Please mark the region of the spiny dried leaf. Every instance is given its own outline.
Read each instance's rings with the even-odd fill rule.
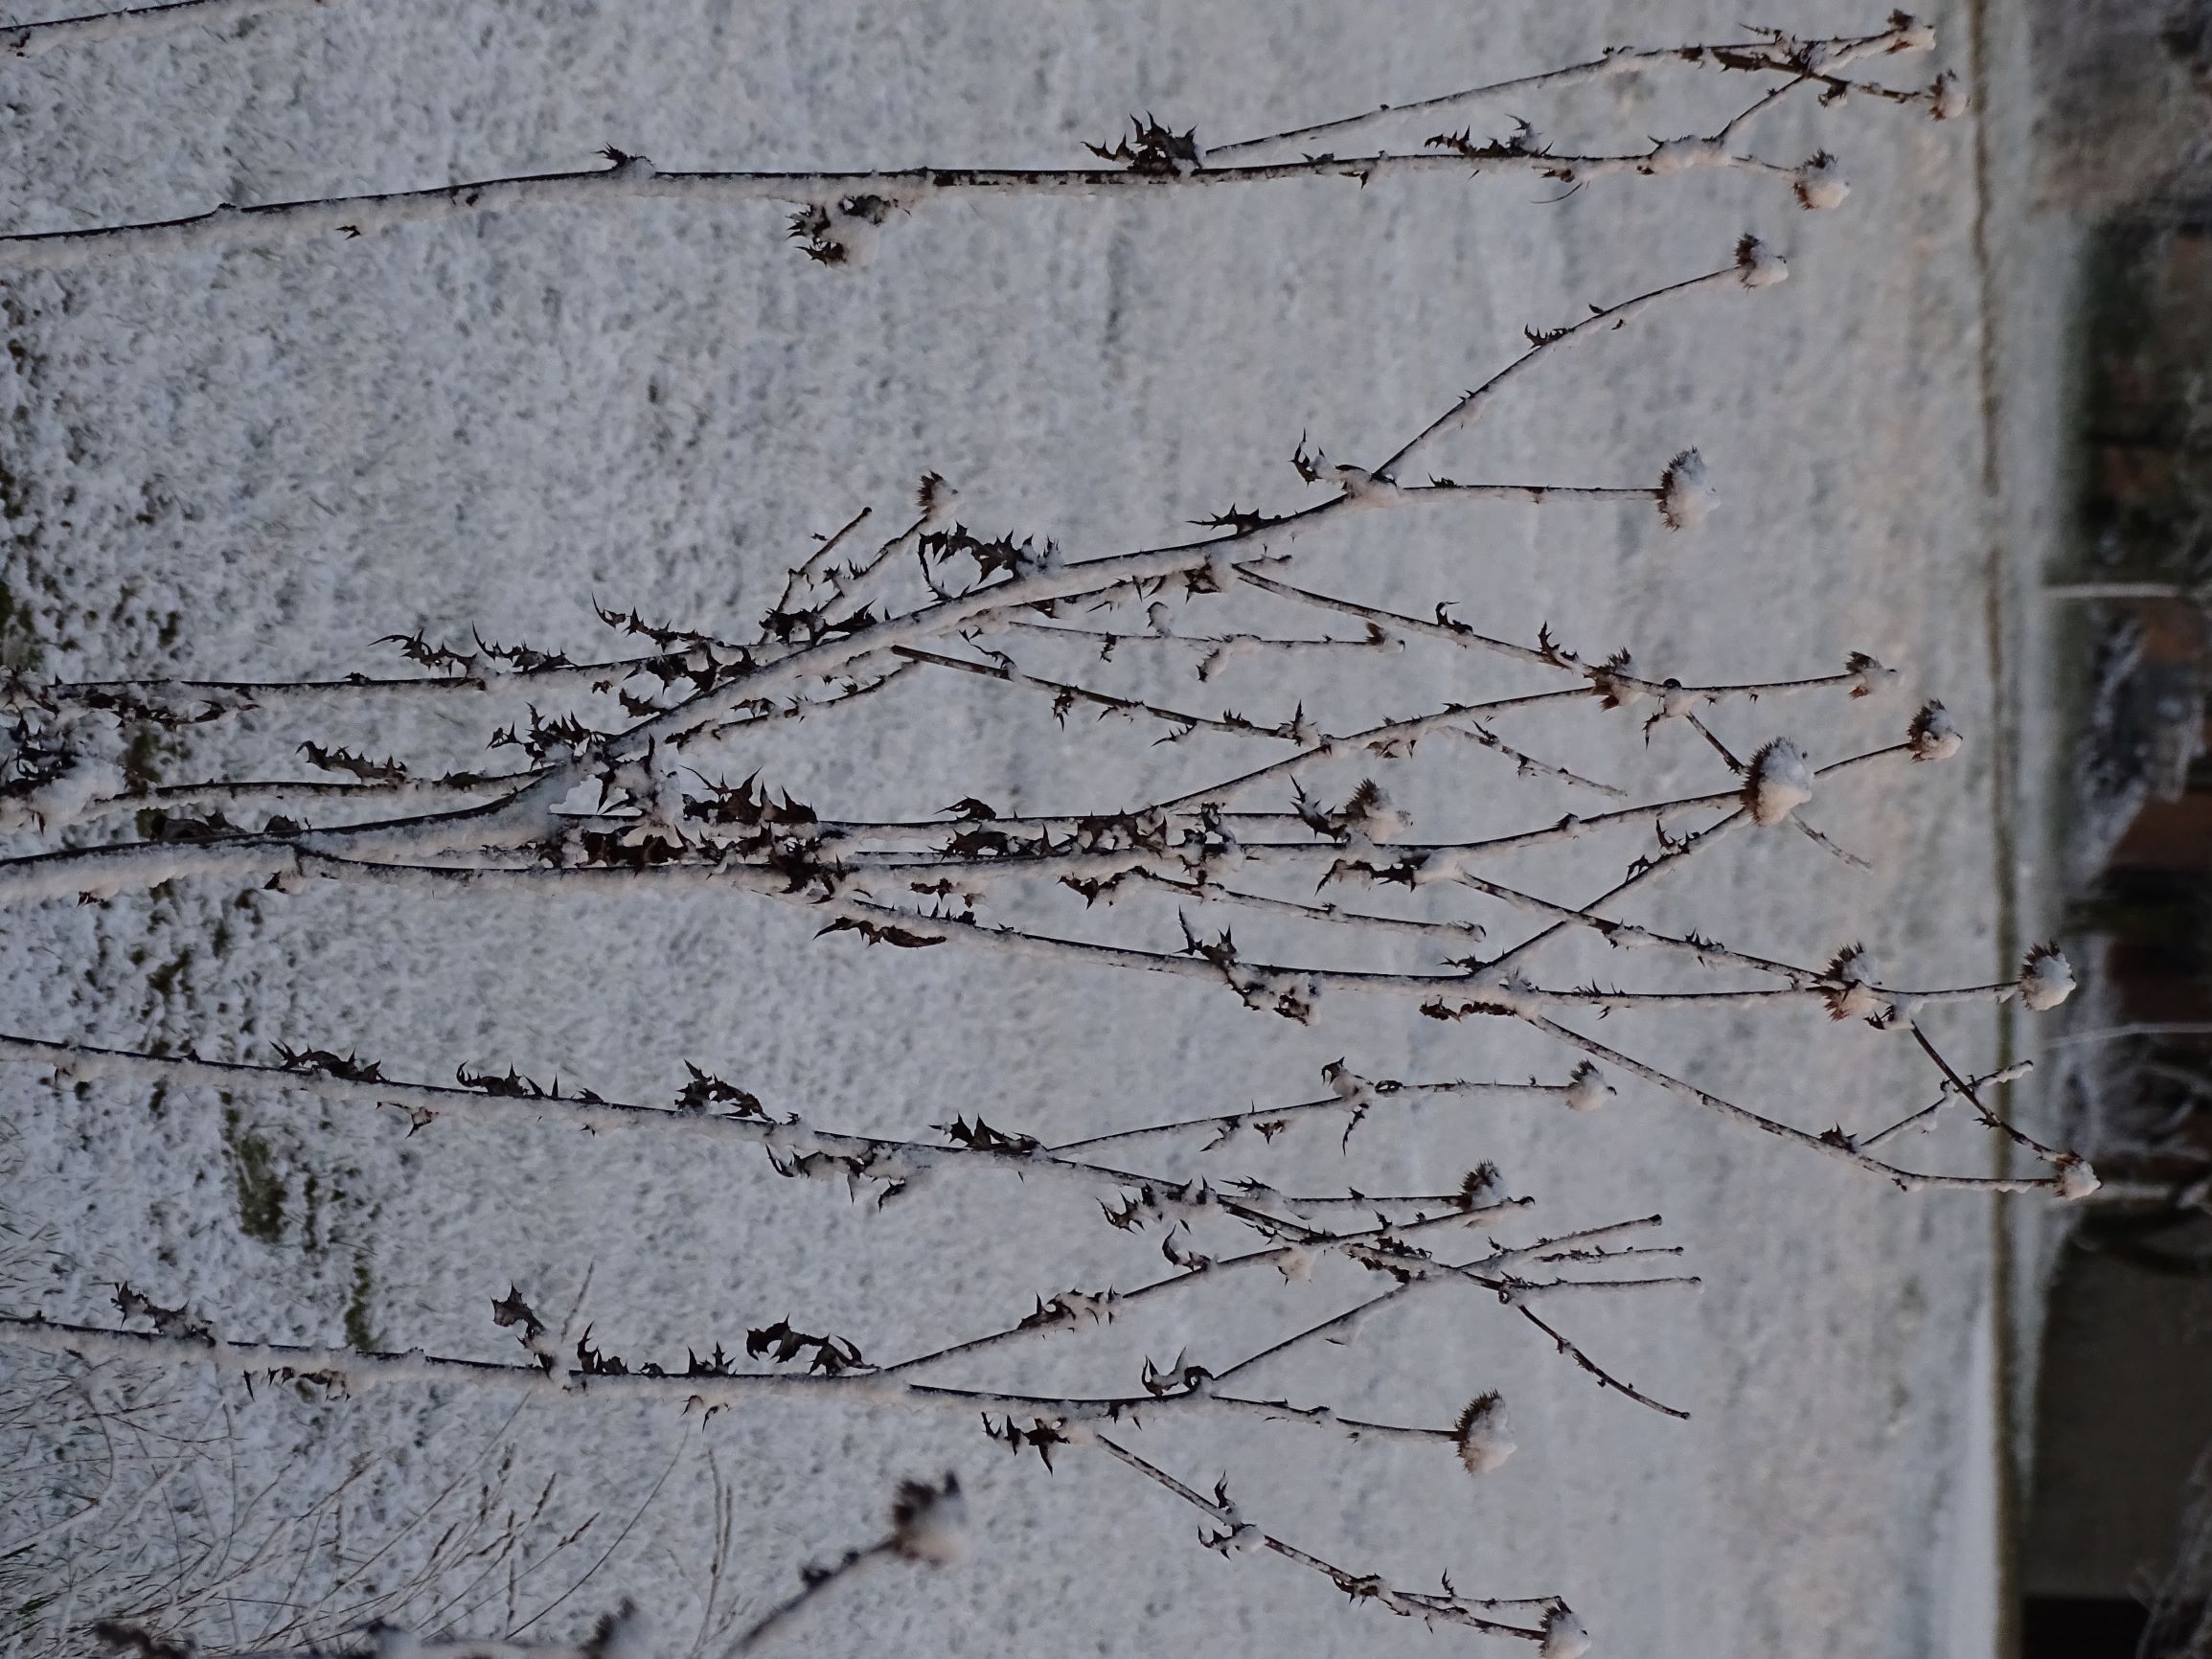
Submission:
[[[330,1051],[313,1048],[294,1050],[280,1042],[273,1045],[279,1057],[282,1070],[323,1075],[351,1081],[375,1082],[383,1080],[379,1062],[359,1059],[352,1051],[342,1057]]]
[[[517,1287],[512,1284],[505,1299],[494,1299],[491,1305],[494,1324],[502,1329],[519,1324],[523,1326],[523,1340],[534,1338],[547,1328],[522,1297]]]
[[[972,1124],[958,1116],[950,1125],[938,1124],[930,1125],[958,1145],[981,1150],[1025,1153],[1037,1150],[1043,1145],[1038,1138],[1027,1134],[1003,1132],[992,1127],[979,1114]]]
[[[778,1364],[787,1363],[810,1349],[813,1352],[808,1370],[833,1375],[866,1364],[859,1348],[848,1340],[834,1335],[812,1335],[793,1329],[787,1318],[747,1331],[746,1352],[751,1358],[768,1357]]]
[[[1148,113],[1141,122],[1133,114],[1129,118],[1131,131],[1110,148],[1086,143],[1084,148],[1101,159],[1121,164],[1136,173],[1171,174],[1198,168],[1203,162],[1195,138],[1195,127],[1177,135]]]
[[[676,1098],[675,1106],[682,1111],[704,1112],[712,1105],[726,1104],[732,1108],[730,1116],[766,1121],[767,1115],[761,1100],[748,1091],[708,1073],[687,1059],[685,1063],[692,1079]]]
[[[214,1338],[210,1323],[192,1317],[185,1306],[165,1307],[155,1303],[126,1283],[118,1283],[115,1288],[114,1301],[124,1320],[144,1316],[153,1322],[157,1333],[169,1337],[194,1340],[213,1345]]]
[[[931,936],[919,933],[896,924],[881,923],[860,918],[843,917],[832,920],[817,930],[816,937],[842,931],[858,932],[870,945],[884,943],[902,948],[922,948],[945,943],[944,935]]]
[[[301,743],[298,751],[306,756],[309,764],[319,769],[347,772],[365,783],[403,783],[408,775],[404,766],[395,759],[374,761],[343,747],[327,748],[311,740]]]

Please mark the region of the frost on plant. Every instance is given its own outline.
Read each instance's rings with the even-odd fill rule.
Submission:
[[[1840,162],[1833,153],[1821,151],[1803,164],[1793,176],[1792,187],[1799,203],[1808,210],[1830,210],[1840,206],[1849,193],[1850,186],[1842,174]]]
[[[1785,260],[1758,237],[1746,233],[1737,244],[1737,265],[1744,286],[1756,289],[1776,285],[1788,280],[1789,268]]]
[[[1832,959],[1825,972],[1830,985],[1823,995],[1832,1020],[1873,1019],[1886,1009],[1888,1004],[1878,988],[1881,977],[1879,966],[1862,943],[1846,946]]]
[[[2018,982],[2022,1000],[2032,1010],[2041,1012],[2057,1007],[2067,999],[2076,988],[2074,971],[2057,943],[2046,943],[2033,947],[2025,958]]]
[[[1607,1079],[1603,1072],[1592,1062],[1584,1059],[1577,1067],[1563,1095],[1564,1102],[1579,1113],[1598,1110],[1617,1096],[1617,1091]]]
[[[1916,761],[1932,762],[1950,759],[1959,752],[1964,740],[1949,712],[1940,701],[1930,701],[1917,714],[1908,731],[1907,741],[1912,757]]]
[[[1753,822],[1763,826],[1779,824],[1813,798],[1813,769],[1804,751],[1789,738],[1776,738],[1761,748],[1752,759],[1744,787],[1744,802]]]
[[[1545,1619],[1539,1649],[1540,1659],[1581,1659],[1592,1648],[1591,1637],[1581,1620],[1571,1609],[1562,1606],[1552,1611]]]
[[[1659,492],[1659,511],[1669,528],[1677,531],[1691,530],[1703,523],[1719,501],[1700,453],[1693,448],[1676,453],[1663,473]]]
[[[1817,698],[1848,719],[1899,677],[1868,655],[1701,672],[1655,639],[1569,643],[1538,615],[1430,594],[1389,604],[1393,525],[1502,501],[1648,536],[1702,525],[1719,499],[1699,451],[1665,431],[1623,468],[1486,475],[1476,441],[1502,393],[1691,295],[1740,305],[1789,277],[1782,255],[1747,235],[1699,263],[1519,322],[1529,349],[1483,365],[1438,364],[1416,404],[1390,388],[1397,435],[1350,462],[1282,435],[1292,467],[1218,481],[1173,539],[1066,553],[1047,526],[991,523],[941,476],[826,513],[765,610],[657,617],[587,598],[609,637],[495,643],[463,622],[385,636],[383,664],[323,680],[9,679],[14,732],[0,769],[0,904],[58,910],[202,882],[271,905],[442,896],[467,905],[586,894],[649,914],[671,894],[740,943],[749,917],[782,911],[835,964],[1004,958],[1080,987],[1141,973],[1290,1029],[1384,1004],[1434,1019],[1443,1075],[1406,1079],[1341,1057],[1306,1098],[1192,1102],[1152,1122],[1051,1127],[1017,1098],[929,1103],[906,1123],[840,1124],[808,1089],[705,1071],[671,1037],[657,1080],[633,1100],[501,1062],[411,1078],[336,1031],[167,1028],[158,1047],[0,1035],[0,1061],[194,1101],[271,1094],[334,1112],[405,1113],[411,1156],[467,1125],[497,1136],[558,1125],[674,1160],[732,1148],[790,1193],[832,1190],[869,1218],[1001,1183],[1082,1227],[1141,1239],[1152,1278],[1106,1283],[975,1226],[974,1249],[1019,1250],[1051,1279],[992,1317],[912,1347],[806,1307],[759,1307],[718,1322],[702,1291],[676,1334],[622,1305],[589,1319],[486,1267],[467,1297],[500,1357],[281,1339],[217,1327],[187,1264],[83,1323],[37,1312],[0,1316],[0,1346],[60,1365],[201,1373],[300,1392],[331,1412],[376,1391],[708,1417],[765,1399],[845,1422],[897,1409],[983,1432],[977,1449],[1040,1472],[1063,1459],[1121,1471],[1196,1512],[1204,1547],[1266,1570],[1317,1573],[1357,1604],[1581,1657],[1590,1637],[1564,1602],[1425,1590],[1313,1554],[1299,1515],[1264,1515],[1153,1461],[1147,1424],[1263,1424],[1269,1435],[1391,1443],[1488,1476],[1517,1449],[1502,1398],[1441,1394],[1372,1419],[1335,1398],[1334,1352],[1393,1339],[1393,1311],[1477,1289],[1480,1315],[1556,1363],[1561,1415],[1597,1398],[1678,1420],[1577,1316],[1582,1306],[1695,1292],[1653,1215],[1544,1215],[1496,1164],[1474,1155],[1408,1192],[1272,1178],[1266,1158],[1287,1137],[1334,1158],[1379,1135],[1416,1139],[1431,1101],[1553,1113],[1545,1132],[1597,1146],[1620,1088],[1720,1118],[1781,1155],[1825,1157],[1901,1187],[2087,1196],[2089,1166],[2006,1125],[1980,1095],[2018,1073],[1956,1067],[1924,1015],[1944,1003],[2053,1010],[2074,987],[2055,945],[2032,951],[2016,980],[1900,992],[1865,945],[1805,961],[1763,940],[1726,942],[1660,905],[1665,872],[1743,845],[1745,826],[1784,827],[1763,852],[1836,852],[1804,810],[1959,749],[1942,704],[1820,766],[1768,716]],[[611,147],[601,169],[0,239],[0,269],[320,238],[336,261],[358,239],[454,216],[620,200],[776,205],[808,259],[855,270],[945,201],[1036,194],[1091,212],[1133,195],[1494,175],[1579,190],[1721,173],[1826,210],[1849,191],[1833,153],[1793,166],[1759,152],[1759,118],[1786,98],[1829,102],[1933,34],[1902,13],[1877,34],[1815,41],[1767,29],[1718,45],[1610,54],[1519,85],[1531,93],[1636,73],[1709,72],[1763,90],[1717,130],[1595,139],[1585,153],[1482,104],[1494,86],[1444,97],[1456,129],[1393,147],[1376,111],[1220,145],[1148,114],[1071,166],[671,173]],[[1887,1127],[1806,1125],[1666,1056],[1636,1019],[1781,1021],[1817,1010],[1917,1041],[1942,1098]],[[914,799],[882,805],[878,716],[904,715],[950,684],[1037,722],[1079,758],[1060,796],[990,761],[946,761]],[[966,1492],[951,1474],[900,1485],[890,1513],[734,1639],[748,1653],[860,1575],[969,1555]],[[1942,1173],[1893,1160],[1888,1136],[1941,1110],[1967,1111],[2038,1162],[2020,1174]],[[128,729],[217,726],[214,776],[153,786],[124,766]],[[1118,1369],[1095,1389],[1045,1385],[1027,1356],[1080,1331]],[[1264,1289],[1282,1317],[1266,1343],[1233,1348],[1196,1305]],[[654,1637],[627,1602],[558,1654],[643,1659]],[[1191,1315],[1192,1347],[1158,1366],[1124,1316],[1157,1304]],[[814,741],[812,784],[765,775],[757,739],[797,729]],[[1556,1068],[1501,1075],[1485,1037],[1505,1029],[1553,1046]],[[1881,96],[1950,120],[1964,104],[1949,75]],[[1357,535],[1376,578],[1341,590],[1314,567]],[[372,1629],[384,1659],[456,1647],[394,1621]],[[1565,941],[1607,945],[1599,977],[1561,966]],[[1516,676],[1493,696],[1457,690],[1471,664]],[[1380,706],[1356,705],[1327,667],[1350,662]],[[470,753],[441,761],[426,729],[467,729]],[[1620,715],[1628,745],[1565,738]],[[1293,1352],[1313,1360],[1294,1389],[1268,1368]],[[64,37],[18,25],[17,51]]]
[[[1500,1467],[1517,1448],[1503,1399],[1494,1392],[1479,1396],[1467,1406],[1455,1427],[1455,1438],[1460,1459],[1471,1474],[1480,1476]]]

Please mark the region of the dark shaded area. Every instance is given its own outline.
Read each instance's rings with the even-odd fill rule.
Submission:
[[[2140,1603],[2129,1599],[2030,1597],[2025,1600],[2021,1629],[2021,1659],[2132,1659],[2148,1625],[2148,1613]]]
[[[2020,1540],[2021,1659],[2207,1659],[2212,1650],[2204,1596],[2212,1576],[2212,0],[2036,0],[2031,34],[2038,94],[2036,195],[2090,231],[2074,339],[2079,372],[2072,441],[2079,465],[2071,553],[2048,578],[2069,720],[2066,943],[2087,972],[2067,1032],[2047,1056],[2066,1108],[2065,1140],[2089,1153],[2107,1189],[2081,1211],[2055,1265],[2039,1368],[2033,1464]]]

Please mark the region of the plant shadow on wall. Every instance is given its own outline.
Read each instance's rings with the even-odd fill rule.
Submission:
[[[398,1078],[334,1030],[262,1048],[225,1029],[131,1051],[39,1033],[0,1037],[0,1060],[51,1071],[60,1091],[152,1085],[182,1103],[276,1099],[405,1114],[413,1135],[458,1124],[567,1124],[685,1157],[739,1148],[795,1183],[831,1182],[877,1209],[952,1200],[974,1184],[1015,1182],[1156,1246],[1164,1269],[1136,1288],[1068,1288],[964,1339],[899,1356],[795,1312],[650,1354],[520,1284],[490,1297],[486,1334],[518,1341],[503,1359],[373,1348],[365,1323],[332,1347],[257,1341],[202,1303],[189,1276],[113,1286],[113,1311],[0,1318],[0,1343],[46,1391],[20,1432],[113,1433],[211,1372],[333,1414],[438,1389],[573,1415],[645,1409],[705,1417],[764,1398],[858,1418],[911,1411],[973,1422],[1003,1454],[1099,1460],[1189,1509],[1206,1549],[1313,1573],[1368,1609],[1530,1643],[1547,1659],[1577,1659],[1591,1639],[1563,1594],[1495,1599],[1313,1554],[1295,1516],[1262,1515],[1144,1441],[1152,1424],[1235,1422],[1425,1450],[1486,1476],[1516,1449],[1509,1401],[1463,1389],[1418,1421],[1378,1420],[1268,1377],[1272,1366],[1386,1329],[1393,1310],[1462,1284],[1484,1291],[1500,1325],[1556,1352],[1561,1386],[1609,1391],[1663,1419],[1686,1416],[1578,1339],[1578,1308],[1694,1290],[1653,1215],[1545,1217],[1487,1163],[1434,1192],[1290,1191],[1257,1174],[1271,1147],[1402,1133],[1426,1102],[1479,1097],[1587,1114],[1629,1086],[1671,1098],[1775,1147],[1904,1188],[2084,1198],[2099,1186],[2087,1161],[2012,1124],[1999,1091],[2022,1071],[1966,1059],[1952,1011],[2064,1002],[2073,970],[2048,943],[1985,984],[1926,985],[1848,938],[1813,962],[1622,914],[1686,863],[1762,836],[1856,864],[1818,820],[1828,800],[1950,761],[1966,739],[1942,703],[1895,705],[1892,670],[1863,653],[1739,683],[1483,617],[1391,610],[1309,576],[1344,525],[1501,501],[1642,519],[1656,534],[1696,535],[1718,493],[1696,448],[1656,452],[1636,478],[1491,479],[1471,471],[1471,439],[1504,393],[1667,307],[1745,302],[1786,280],[1782,255],[1748,234],[1668,283],[1567,307],[1471,391],[1436,387],[1437,411],[1386,456],[1355,464],[1300,437],[1260,508],[1215,502],[1188,540],[1077,560],[1040,534],[969,526],[947,481],[925,476],[909,509],[869,503],[805,557],[757,625],[602,608],[609,649],[399,634],[388,670],[311,681],[12,678],[0,901],[75,905],[185,883],[303,905],[340,889],[422,900],[687,892],[705,904],[797,909],[832,950],[987,952],[1084,972],[1160,975],[1301,1026],[1325,1003],[1396,1000],[1456,1034],[1510,1027],[1554,1045],[1551,1078],[1396,1079],[1342,1059],[1311,1099],[1046,1142],[996,1108],[889,1136],[855,1133],[696,1065],[660,1100],[615,1101],[555,1077],[458,1067],[452,1083]],[[1713,76],[1751,88],[1723,126],[1607,153],[1562,154],[1529,121],[1494,115],[1499,86],[1211,149],[1147,117],[1079,169],[666,174],[616,148],[603,169],[398,194],[231,208],[159,223],[0,239],[0,271],[416,230],[417,221],[617,196],[788,204],[802,251],[827,267],[855,265],[941,196],[1252,188],[1293,177],[1534,175],[1568,191],[1725,168],[1771,181],[1780,203],[1833,210],[1848,192],[1835,154],[1774,160],[1756,148],[1759,117],[1785,101],[1881,102],[1922,121],[1961,113],[1957,81],[1881,79],[1934,45],[1933,31],[1901,14],[1869,35],[1810,41],[1760,31],[1724,44],[1608,56],[1509,86],[1514,99],[1630,74]],[[152,1656],[272,1573],[294,1584],[235,1647],[471,1650],[485,1603],[446,1595],[449,1579],[555,1561],[525,1494],[470,1472],[479,1499],[422,1563],[366,1598],[297,1525],[165,1594],[138,1561],[17,1615],[41,1650],[84,1628]],[[1152,773],[1142,791],[1023,811],[988,774],[899,818],[797,798],[744,767],[748,739],[800,721],[832,748],[922,684],[981,681],[1133,749]],[[1799,1124],[1590,1028],[1609,1014],[1779,1019],[1822,1012],[1919,1057],[1927,1088],[1852,1124]],[[991,1370],[1157,1305],[1253,1283],[1331,1297],[1240,1352],[1106,1355],[1117,1380],[1089,1392],[1035,1392]],[[952,1476],[900,1488],[889,1525],[722,1643],[749,1652],[868,1570],[957,1558],[965,1499]],[[1649,751],[1708,767],[1708,788],[1667,795],[1591,776],[1515,729],[1537,711],[1636,725]],[[269,765],[185,783],[135,783],[120,760],[125,731],[206,728],[252,713],[279,743]],[[1426,654],[1496,675],[1493,694],[1339,719],[1300,669],[1356,657],[1418,695]],[[181,1452],[36,1490],[43,1549],[69,1550],[185,1467]],[[463,770],[343,738],[392,708],[465,710],[489,739],[490,760]],[[1428,830],[1435,765],[1482,766],[1531,803],[1507,823]],[[271,1143],[242,1126],[232,1135],[242,1225],[280,1238],[285,1222]],[[1987,1131],[2007,1173],[1924,1170],[1901,1137],[1951,1122]],[[1257,712],[1154,694],[1164,664],[1204,688],[1245,661],[1273,670]],[[624,1605],[554,1652],[653,1651],[646,1613]],[[1624,977],[1565,975],[1560,959],[1595,942]],[[518,1641],[583,1579],[524,1618],[511,1591],[500,1636]]]

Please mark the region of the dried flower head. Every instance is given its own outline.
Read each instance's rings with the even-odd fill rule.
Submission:
[[[1792,176],[1792,187],[1800,205],[1809,210],[1829,210],[1839,206],[1849,193],[1850,186],[1843,176],[1836,156],[1822,150],[1803,164]]]
[[[2031,1011],[2043,1011],[2063,1004],[2076,988],[2076,979],[2070,965],[2055,942],[2034,946],[2027,954],[2018,984],[2022,1000]]]
[[[965,1557],[967,1546],[967,1513],[956,1474],[948,1472],[939,1486],[909,1480],[901,1483],[893,1507],[894,1548],[901,1557],[937,1565],[954,1565]]]
[[[1570,1608],[1562,1603],[1548,1613],[1542,1626],[1542,1639],[1539,1651],[1540,1659],[1580,1659],[1590,1650],[1591,1639],[1586,1628]]]
[[[1879,966],[1863,943],[1855,943],[1837,952],[1825,968],[1825,977],[1836,983],[1823,988],[1821,994],[1833,1020],[1873,1019],[1887,1006],[1874,989],[1880,978]]]
[[[1754,756],[1743,789],[1743,800],[1754,822],[1765,827],[1778,824],[1813,797],[1813,775],[1808,756],[1792,739],[1778,737],[1761,748]]]
[[[1498,1467],[1511,1457],[1516,1448],[1510,1420],[1500,1395],[1493,1391],[1477,1397],[1464,1410],[1454,1429],[1454,1441],[1461,1461],[1471,1473],[1479,1477]]]
[[[1657,496],[1658,508],[1669,528],[1677,531],[1692,529],[1703,523],[1720,499],[1708,480],[1707,470],[1699,451],[1692,447],[1677,454],[1664,470]]]
[[[582,1650],[586,1659],[651,1659],[654,1652],[653,1634],[650,1618],[634,1601],[625,1597],[615,1612],[602,1616]]]
[[[1935,27],[1900,9],[1892,12],[1889,21],[1898,37],[1896,43],[1890,50],[1897,53],[1914,53],[1933,50],[1938,41]]]
[[[1736,264],[1743,285],[1748,288],[1760,288],[1780,284],[1788,280],[1789,268],[1784,259],[1755,235],[1746,234],[1739,240],[1736,250]]]
[[[958,490],[938,473],[932,471],[924,474],[920,482],[916,497],[916,508],[926,529],[941,529],[950,522],[960,499]]]
[[[1607,709],[1630,707],[1649,694],[1640,681],[1632,656],[1628,650],[1622,649],[1613,653],[1601,664],[1584,668],[1594,688],[1601,695],[1601,706]]]
[[[1867,653],[1855,651],[1847,657],[1845,668],[1847,672],[1857,677],[1850,694],[1855,699],[1870,696],[1893,684],[1899,677],[1898,670],[1888,668]]]
[[[1963,745],[1963,738],[1941,701],[1930,701],[1919,711],[1908,729],[1907,741],[1915,761],[1927,762],[1947,760],[1957,754]]]
[[[2057,1195],[2063,1200],[2073,1201],[2085,1198],[2099,1190],[2101,1183],[2089,1162],[2076,1155],[2069,1154],[2058,1159]]]
[[[1615,1097],[1617,1092],[1607,1080],[1603,1072],[1592,1062],[1585,1060],[1578,1065],[1569,1081],[1563,1097],[1567,1105],[1578,1113],[1598,1110]]]

